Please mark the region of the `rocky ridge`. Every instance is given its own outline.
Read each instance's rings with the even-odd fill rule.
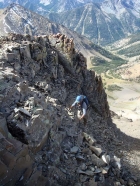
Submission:
[[[0,75],[0,137],[1,144],[0,153],[0,185],[6,186],[10,185],[26,185],[69,186],[73,185],[77,186],[116,185],[135,185],[137,179],[122,167],[120,155],[115,153],[121,144],[111,126],[111,118],[106,94],[103,88],[101,76],[96,76],[94,71],[87,70],[86,63],[86,58],[80,53],[75,50],[73,39],[68,38],[64,35],[58,34],[47,36],[35,36],[15,34],[11,34],[0,38],[0,66],[1,70]],[[71,104],[74,100],[77,94],[85,94],[90,102],[89,115],[87,126],[85,126],[78,119],[76,115],[76,108],[71,113],[68,109]]]
[[[33,35],[42,35],[46,34],[47,35],[59,33],[62,33],[66,35],[70,38],[74,38],[75,44],[75,48],[81,52],[86,57],[88,62],[87,61],[88,68],[92,68],[91,61],[91,56],[99,56],[99,57],[104,59],[104,57],[107,61],[111,61],[110,60],[109,58],[104,56],[104,52],[102,48],[98,48],[98,46],[94,44],[89,40],[85,37],[80,35],[74,31],[70,30],[62,25],[57,24],[52,22],[46,18],[27,9],[16,4],[11,4],[10,6],[0,12],[0,36],[5,36],[9,33],[26,34]]]

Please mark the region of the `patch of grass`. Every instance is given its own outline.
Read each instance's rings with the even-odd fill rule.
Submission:
[[[112,70],[108,72],[110,73],[109,74],[115,78],[118,79],[122,79],[121,74],[117,73],[113,70]]]
[[[97,45],[93,43],[90,44],[91,48],[92,48],[107,58],[111,59],[112,60],[123,60],[121,58],[115,55],[114,55],[110,52],[109,52],[98,45]]]
[[[113,77],[109,76],[105,73],[105,77],[109,79],[113,79]]]
[[[107,90],[112,92],[115,91],[121,91],[123,88],[115,84],[111,85],[108,85]]]
[[[93,70],[97,72],[99,74],[104,73],[109,70],[114,69],[115,69],[119,66],[121,66],[121,65],[126,63],[127,61],[124,60],[120,58],[117,60],[113,60],[109,62],[102,58],[98,57],[93,57],[95,58],[91,58],[91,62],[94,67],[93,66]]]
[[[139,55],[140,55],[140,44],[136,44],[134,45],[124,49],[119,50],[117,53],[121,55],[124,55],[128,57],[133,57]]]
[[[134,42],[140,41],[140,33],[138,33],[134,35],[129,36],[131,37],[131,38],[128,43],[129,44],[136,43]]]

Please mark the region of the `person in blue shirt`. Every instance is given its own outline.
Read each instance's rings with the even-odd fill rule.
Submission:
[[[80,109],[80,114],[79,112],[78,116],[80,120],[83,119],[84,120],[84,124],[88,123],[87,122],[86,115],[89,103],[88,104],[88,100],[86,96],[84,95],[81,95],[77,96],[75,101],[74,102],[70,107],[71,110],[74,106],[78,105],[78,106]]]

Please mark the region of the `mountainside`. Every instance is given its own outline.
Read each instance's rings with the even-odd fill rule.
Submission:
[[[65,26],[70,29],[71,29],[85,36],[97,44],[104,45],[112,43],[129,35],[140,31],[140,2],[137,0],[136,1],[132,0],[109,0],[105,1],[101,0],[100,1],[94,0],[76,0],[68,1],[70,0],[65,1],[63,0],[59,1],[51,0],[37,0],[31,1],[27,0],[25,1],[17,0],[16,3],[21,5],[54,21]],[[0,7],[3,8],[7,6],[11,3],[15,2],[14,0],[10,0],[8,1],[4,0],[0,2]]]
[[[84,56],[76,52],[73,41],[69,38],[62,39],[66,36],[60,33],[55,35],[34,37],[29,35],[11,34],[0,39],[0,66],[1,70],[0,77],[0,148],[0,185],[20,186],[22,185],[29,186],[33,185],[50,186],[73,186],[122,185],[132,185],[139,184],[137,177],[139,170],[138,164],[133,163],[129,156],[131,148],[128,144],[130,140],[139,144],[137,139],[130,137],[119,131],[111,121],[111,117],[106,95],[102,84],[102,80],[100,76],[96,76],[94,71],[90,71],[86,69],[86,60]],[[83,94],[87,96],[90,104],[88,111],[88,122],[86,126],[77,117],[77,109],[69,111],[69,107],[75,99],[77,94]],[[54,42],[57,43],[56,47],[52,46]],[[135,165],[135,170],[132,166]]]
[[[140,1],[138,0],[107,0],[103,2],[101,8],[102,6],[102,8],[106,13],[110,13],[116,15],[118,17],[123,15],[124,14],[129,13],[127,14],[131,13],[135,15],[136,17],[140,17],[139,15],[140,9]]]
[[[136,57],[140,55],[140,50],[139,52],[140,44],[140,33],[136,33],[138,34],[134,34],[124,39],[118,41],[110,45],[106,46],[106,50],[107,49],[113,52],[123,56],[131,58],[132,57]]]
[[[4,8],[8,6],[10,5],[8,4],[14,3],[18,4],[27,8],[33,11],[42,15],[46,15],[50,12],[60,12],[73,9],[74,8],[78,7],[90,2],[99,3],[103,2],[103,0],[70,0],[37,0],[23,0],[25,1],[19,0],[1,0],[0,3],[0,8]]]
[[[106,1],[100,6],[99,4],[95,4],[91,3],[73,10],[66,12],[65,12],[54,14],[52,13],[48,15],[51,20],[63,25],[83,35],[84,35],[92,41],[98,44],[103,45],[109,44],[133,33],[140,31],[140,14],[139,8],[135,8],[140,4],[136,3],[134,7],[130,6],[122,1],[110,1],[106,2]]]
[[[93,58],[94,56],[99,57],[106,60],[106,61],[110,61],[109,53],[106,50],[106,54],[109,54],[105,56],[102,48],[95,45],[85,37],[78,34],[77,33],[70,30],[65,27],[58,24],[52,22],[47,19],[20,6],[15,4],[13,4],[10,6],[5,10],[0,13],[0,35],[4,35],[10,32],[24,34],[36,35],[49,34],[63,33],[64,34],[70,38],[74,38],[75,44],[76,49],[83,53],[87,58],[88,62],[88,67],[91,67],[90,59],[91,55]],[[101,48],[98,50],[96,49]]]
[[[109,15],[102,11],[101,7],[98,5],[93,4],[89,4],[84,6],[77,9],[75,9],[71,11],[58,14],[51,14],[49,15],[49,19],[58,23],[66,26],[66,27],[71,29],[85,36],[95,43],[104,45],[110,43],[119,39],[125,37],[124,31],[120,22],[120,21],[115,18],[115,16]]]
[[[140,82],[140,47],[140,33],[138,33],[130,36],[124,39],[120,40],[116,42],[111,45],[107,46],[106,49],[109,50],[113,53],[118,55],[122,58],[126,59],[128,62],[128,63],[117,68],[116,74],[120,74],[118,75],[123,79],[131,80],[135,81]]]
[[[136,126],[134,123],[133,126],[135,125],[137,132],[137,121],[139,124],[140,115],[139,115],[140,93],[140,83],[139,85],[140,79],[140,33],[138,33],[125,38],[105,47],[108,50],[115,55],[117,54],[117,55],[122,58],[126,61],[125,65],[124,63],[119,65],[114,68],[114,70],[109,68],[105,73],[105,71],[102,73],[103,83],[106,90],[107,96],[108,94],[108,99],[111,110],[112,110],[120,116],[124,116],[132,120],[132,121],[136,121]],[[130,131],[132,130],[130,127]],[[123,124],[122,127],[123,129]]]

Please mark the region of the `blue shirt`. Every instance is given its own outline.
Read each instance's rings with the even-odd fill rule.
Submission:
[[[87,104],[83,101],[82,105],[81,106],[82,112],[83,110],[83,115],[86,115],[87,108]],[[73,108],[77,103],[77,101],[75,101],[72,105]],[[84,98],[86,96],[83,96],[83,100]]]

